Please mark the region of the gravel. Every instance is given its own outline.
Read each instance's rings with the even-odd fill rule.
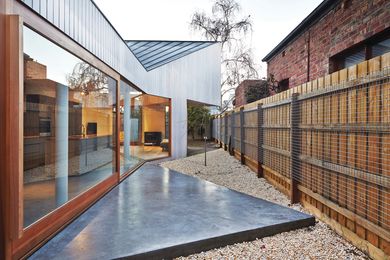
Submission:
[[[317,220],[316,225],[311,227],[283,233],[249,242],[240,243],[184,257],[177,258],[180,259],[293,259],[369,259],[366,255],[329,228],[325,223]],[[282,205],[290,207],[303,212],[306,211],[298,204],[290,205],[289,200],[286,196],[277,190],[263,178],[257,178],[255,174],[246,166],[240,164],[240,162],[221,149],[206,153],[208,166],[204,166],[204,154],[200,154],[182,159],[161,162],[160,165],[186,174],[210,181],[216,184]]]

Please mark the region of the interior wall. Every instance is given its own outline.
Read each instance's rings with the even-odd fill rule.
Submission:
[[[159,108],[155,108],[152,106],[144,106],[142,109],[142,126],[143,124],[142,133],[142,142],[144,142],[144,132],[161,132],[162,134],[163,139],[165,135],[165,110],[163,107]]]
[[[97,136],[101,136],[112,135],[113,131],[113,121],[112,110],[107,108],[89,108],[84,107],[82,110],[82,123],[86,129],[88,123],[97,123]]]

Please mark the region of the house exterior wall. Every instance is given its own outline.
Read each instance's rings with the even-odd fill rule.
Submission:
[[[267,62],[267,75],[273,74],[278,81],[289,78],[289,86],[293,87],[322,76],[326,75],[329,71],[329,58],[353,46],[390,27],[390,2],[385,0],[351,0],[349,1],[341,1],[327,14],[317,22],[304,30],[301,34]],[[283,57],[283,50],[285,54]]]
[[[24,188],[23,180],[24,176],[24,138],[23,134],[24,122],[24,72],[35,78],[42,78],[45,73],[45,67],[30,63],[36,68],[32,71],[23,71],[24,66],[23,45],[26,28],[29,28],[59,46],[63,50],[76,56],[116,81],[116,90],[118,94],[123,80],[130,82],[146,93],[171,99],[171,153],[174,158],[186,156],[187,134],[187,104],[188,100],[211,105],[220,105],[220,44],[216,43],[212,45],[148,72],[144,69],[112,26],[91,0],[24,0],[0,0],[0,77],[0,137],[3,144],[0,148],[0,207],[0,259],[18,259],[26,256],[75,217],[80,214],[128,175],[130,171],[121,176],[120,145],[115,146],[116,156],[110,161],[115,165],[113,173],[68,201],[27,227],[23,224]],[[119,128],[115,128],[116,142],[120,142]],[[115,110],[119,111],[119,94],[117,98]],[[116,117],[114,123],[120,126],[120,117]]]
[[[171,116],[172,131],[171,135],[172,143],[172,149],[171,153],[172,157],[177,158],[186,156],[187,150],[187,100],[213,105],[219,105],[220,91],[220,63],[219,56],[220,48],[219,44],[215,44],[172,62],[148,72],[138,78],[139,86],[145,91],[150,94],[171,98],[171,107],[172,111]]]
[[[97,57],[143,91],[148,94],[171,98],[172,104],[172,141],[171,154],[174,159],[186,156],[187,144],[187,100],[193,101],[216,106],[220,104],[220,44],[217,43],[162,66],[148,72],[142,66],[116,31],[94,3],[89,0],[67,1],[55,0],[50,1],[42,0],[22,0],[23,3]],[[19,5],[19,1],[13,1],[16,13]]]
[[[246,88],[246,84],[244,84],[245,80],[244,82],[240,83],[238,87],[235,90],[235,99],[234,106],[237,107],[241,106],[242,105],[246,104],[246,99],[245,94]]]
[[[261,80],[245,80],[239,84],[235,91],[235,107],[238,107],[247,104],[247,103],[246,95],[245,94],[249,86],[261,83]]]

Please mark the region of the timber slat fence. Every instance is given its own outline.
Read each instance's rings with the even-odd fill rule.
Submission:
[[[235,109],[213,119],[213,136],[225,150],[234,150],[235,156],[257,173],[259,177],[263,177],[280,190],[291,198],[292,203],[300,202],[319,218],[326,222],[334,229],[374,258],[388,258],[390,251],[390,53],[383,55],[301,85],[275,95]]]

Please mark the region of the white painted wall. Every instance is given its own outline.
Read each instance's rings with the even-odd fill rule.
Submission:
[[[220,105],[220,44],[215,44],[148,72],[136,76],[132,82],[149,94],[167,97],[171,98],[172,104],[172,157],[177,158],[186,156],[187,146],[187,100],[195,101],[211,105]]]

